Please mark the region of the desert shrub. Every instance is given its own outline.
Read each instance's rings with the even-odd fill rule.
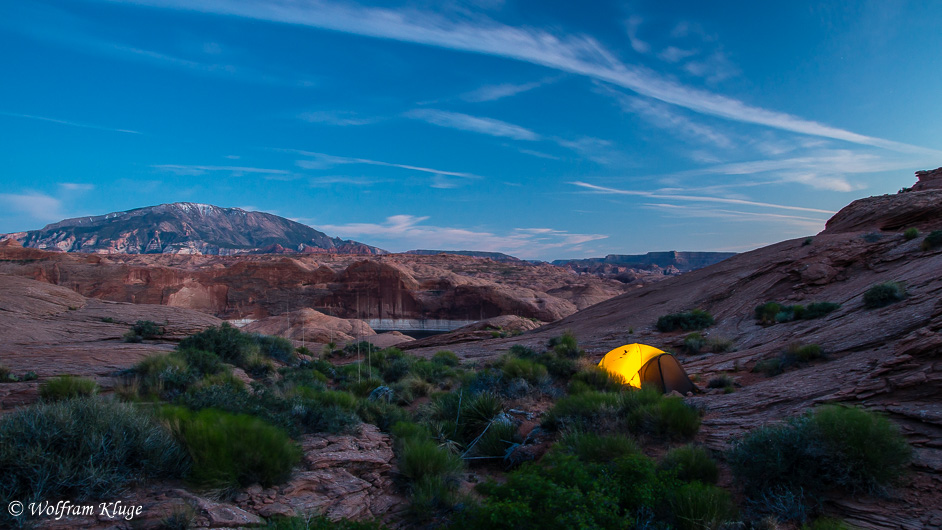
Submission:
[[[874,243],[880,241],[883,237],[881,233],[875,232],[871,232],[861,236],[865,241],[869,243]]]
[[[674,472],[678,479],[687,482],[697,481],[707,484],[715,484],[718,478],[718,466],[705,449],[691,445],[686,445],[669,450],[662,459],[658,467],[662,469]]]
[[[808,362],[822,358],[824,355],[822,348],[816,344],[809,344],[791,343],[784,354],[790,362]]]
[[[768,302],[758,306],[755,310],[755,317],[760,323],[767,324],[775,323],[776,317],[782,310],[782,305],[776,302]]]
[[[700,424],[700,413],[676,397],[666,397],[656,388],[646,387],[640,390],[629,390],[619,394],[591,391],[587,391],[562,398],[544,415],[543,426],[551,430],[563,429],[604,433],[630,432],[674,439],[687,439],[696,434]]]
[[[185,390],[198,379],[182,356],[171,353],[169,354],[153,355],[142,360],[132,369],[137,378],[140,387],[140,391],[146,395],[152,395],[170,397]]]
[[[291,341],[282,337],[254,334],[248,335],[255,343],[258,346],[260,354],[272,359],[288,364],[294,363],[298,360],[296,351]]]
[[[716,486],[695,481],[681,486],[675,490],[671,501],[671,505],[675,527],[679,530],[719,530],[736,517],[737,512],[729,492]]]
[[[178,399],[178,403],[194,410],[215,409],[235,414],[249,414],[266,420],[294,435],[305,433],[324,432],[335,433],[351,431],[359,423],[357,413],[344,398],[325,392],[319,392],[312,388],[297,388],[286,396],[262,386],[251,393],[243,388],[224,383],[191,388]]]
[[[840,308],[842,306],[838,303],[830,302],[813,302],[807,306],[801,318],[808,320],[822,317]]]
[[[12,376],[12,372],[4,365],[0,364],[0,383],[7,382],[11,382],[16,380]]]
[[[618,392],[622,390],[626,384],[623,377],[608,371],[598,366],[589,366],[581,370],[572,376],[570,383],[570,393],[579,393],[571,391],[575,388],[583,388],[605,392]]]
[[[76,501],[114,496],[123,491],[128,483],[151,478],[180,476],[187,470],[189,460],[185,452],[167,429],[146,412],[128,404],[91,398],[83,398],[51,403],[39,403],[13,412],[0,419],[0,498],[19,500],[25,504],[35,501],[67,498]],[[7,511],[3,510],[0,526],[5,526]]]
[[[726,374],[721,374],[710,379],[707,384],[707,387],[712,389],[732,387],[734,385],[734,381],[732,377]]]
[[[467,455],[471,458],[506,458],[509,450],[518,444],[521,440],[517,432],[517,426],[505,418],[499,418],[491,421],[478,438],[469,445]]]
[[[441,350],[434,354],[431,360],[436,363],[441,364],[446,366],[455,367],[459,365],[459,358],[454,352],[446,350]]]
[[[774,302],[768,302],[759,306],[755,310],[755,316],[760,324],[767,324],[790,322],[796,320],[808,320],[822,317],[839,308],[840,304],[829,302],[814,302],[807,306],[798,304],[794,305],[785,305]]]
[[[782,516],[781,509],[798,506],[803,509],[794,511],[803,517],[814,510],[813,501],[834,488],[852,493],[882,491],[900,478],[910,462],[912,451],[895,425],[881,415],[861,409],[827,405],[800,417],[792,418],[785,424],[760,427],[741,438],[728,453],[728,461],[735,475],[756,508]]]
[[[921,245],[921,249],[925,251],[931,250],[942,246],[942,230],[937,230],[929,233],[923,241]]]
[[[511,346],[508,352],[510,355],[518,358],[529,359],[536,359],[539,355],[536,350],[526,346],[518,344],[514,344],[516,345]]]
[[[755,372],[761,372],[770,377],[781,374],[784,370],[780,356],[757,361],[752,371]]]
[[[576,456],[561,451],[550,453],[538,463],[525,465],[508,475],[506,482],[501,484],[490,482],[479,485],[477,489],[485,496],[481,503],[469,505],[452,519],[452,528],[461,529],[493,528],[498,529],[543,528],[631,528],[649,520],[654,513],[667,513],[666,500],[669,496],[672,485],[657,474],[652,462],[642,455],[630,454],[605,463],[580,461]]]
[[[154,322],[149,320],[139,320],[132,326],[131,331],[145,339],[152,339],[164,334],[166,329]]]
[[[361,400],[357,408],[356,413],[363,422],[375,425],[382,431],[387,432],[395,423],[412,420],[411,415],[405,410],[393,404],[388,403],[384,401],[375,401]]]
[[[643,405],[629,412],[629,425],[633,431],[665,438],[683,440],[691,439],[697,432],[701,423],[700,412],[696,409],[685,404],[682,398],[674,397],[665,397],[654,403]]]
[[[214,353],[225,362],[243,367],[253,355],[258,353],[259,347],[250,337],[227,323],[224,323],[218,327],[211,327],[182,340],[178,349],[195,349]]]
[[[865,292],[863,299],[866,308],[873,309],[887,306],[904,299],[907,295],[906,289],[901,283],[895,282],[885,282],[885,283],[874,285]]]
[[[802,246],[808,246],[812,244],[813,242],[813,237],[808,237],[802,242]]]
[[[614,422],[620,425],[620,400],[618,394],[589,391],[565,397],[557,401],[553,407],[545,414],[542,424],[546,428],[553,430],[565,428],[584,431],[597,431],[601,426]],[[619,430],[616,426],[614,430]]]
[[[184,444],[193,460],[193,466],[188,477],[192,482],[200,486],[218,489],[228,489],[247,486],[257,482],[267,487],[282,482],[290,473],[292,467],[300,461],[301,451],[284,430],[278,428],[256,417],[243,414],[233,414],[214,409],[207,409],[197,412],[178,407],[166,407],[161,412],[161,417],[170,427],[176,437]]]
[[[713,324],[715,319],[707,312],[699,309],[695,309],[690,311],[665,315],[660,317],[656,324],[657,329],[662,332],[671,332],[679,329],[687,331],[703,329]]]
[[[576,359],[560,354],[554,350],[550,350],[540,355],[537,359],[538,362],[546,367],[549,374],[558,379],[568,379],[579,370],[579,365]]]
[[[501,369],[505,376],[510,379],[514,379],[521,378],[532,384],[537,384],[548,376],[546,367],[531,360],[511,357],[506,359],[502,364]]]
[[[576,431],[565,435],[553,449],[557,451],[562,451],[575,456],[580,460],[586,462],[607,463],[624,456],[641,454],[639,447],[632,439],[623,435],[603,435],[591,432],[580,432]]]
[[[458,393],[449,393],[438,395],[433,398],[424,414],[429,422],[446,423],[450,426],[446,429],[448,438],[463,446],[468,446],[503,413],[503,402],[497,394],[486,392],[475,394],[462,391]]]
[[[688,354],[694,355],[699,354],[706,343],[706,339],[699,333],[695,332],[687,335],[684,339],[684,347]]]
[[[558,356],[573,359],[579,358],[584,355],[584,351],[579,348],[576,337],[571,331],[567,330],[561,336],[550,339],[548,345]]]
[[[912,227],[905,230],[903,236],[905,241],[909,241],[915,239],[919,236],[919,231],[916,227]]]
[[[406,478],[414,482],[430,476],[445,477],[455,479],[464,467],[461,460],[449,452],[440,449],[431,439],[407,438],[403,443],[399,455],[399,471]]]
[[[55,401],[94,396],[98,391],[98,385],[91,379],[69,375],[61,375],[50,379],[42,383],[39,387],[39,393],[41,398],[45,401]]]
[[[186,365],[194,374],[198,378],[205,376],[219,374],[227,369],[221,359],[214,353],[190,348],[178,350],[172,354],[183,360]]]

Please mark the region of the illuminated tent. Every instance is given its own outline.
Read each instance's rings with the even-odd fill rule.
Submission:
[[[682,394],[697,390],[686,373],[674,356],[656,348],[642,344],[628,344],[614,349],[605,355],[599,363],[600,367],[613,374],[623,377],[626,383],[639,389],[643,384],[650,384],[660,388],[664,393],[676,390]]]

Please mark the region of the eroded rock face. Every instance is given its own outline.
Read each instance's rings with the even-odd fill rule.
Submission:
[[[942,167],[933,170],[917,171],[916,174],[918,181],[911,189],[913,191],[922,191],[934,189],[942,189]]]
[[[345,519],[356,520],[382,519],[405,508],[406,500],[396,492],[392,477],[394,457],[389,436],[381,433],[374,425],[364,424],[357,435],[305,435],[300,441],[304,453],[303,462],[286,484],[268,489],[250,488],[241,496],[237,497],[238,505],[248,511],[267,517],[278,515],[288,516],[319,513],[333,520]]]
[[[365,322],[357,319],[344,319],[330,316],[308,308],[280,315],[269,317],[251,323],[242,328],[244,331],[272,335],[276,335],[291,339],[297,342],[312,342],[324,344],[331,342],[341,344],[356,340],[368,340],[377,333]]]
[[[225,319],[261,319],[307,307],[338,318],[480,320],[511,313],[550,322],[631,288],[620,282],[578,275],[559,267],[521,262],[507,263],[458,255],[320,256],[287,256],[267,255],[234,257],[183,255],[96,255],[54,252],[23,248],[11,243],[0,248],[0,273],[16,275],[67,287],[86,297],[141,304],[157,304],[199,310]]]

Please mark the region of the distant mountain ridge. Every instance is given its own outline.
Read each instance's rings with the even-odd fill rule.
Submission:
[[[386,254],[384,250],[358,242],[332,237],[303,224],[270,213],[248,211],[238,208],[225,208],[206,204],[179,202],[99,215],[68,219],[48,225],[42,229],[5,235],[18,241],[25,247],[59,251],[107,254],[184,254],[229,255],[261,253],[297,253]]]
[[[594,258],[563,260],[554,260],[551,264],[559,266],[568,267],[581,272],[592,272],[600,266],[611,266],[635,269],[647,269],[655,266],[665,270],[673,266],[681,272],[687,272],[708,266],[717,263],[737,254],[730,252],[700,252],[666,251],[664,252],[650,252],[640,255],[621,255],[611,254],[603,258]]]

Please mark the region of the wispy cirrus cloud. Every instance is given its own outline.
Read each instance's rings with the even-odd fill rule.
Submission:
[[[277,149],[275,150],[301,155],[309,158],[296,161],[297,166],[306,169],[326,169],[340,165],[355,164],[371,165],[396,168],[424,173],[469,179],[480,179],[484,177],[470,173],[436,169],[420,166],[380,161],[362,158],[338,156],[309,151],[293,149]]]
[[[518,140],[535,141],[541,138],[537,133],[523,127],[495,119],[453,112],[430,109],[417,109],[404,113],[406,117],[420,120],[432,124],[443,127],[484,134],[497,137],[504,137]]]
[[[592,193],[601,194],[635,196],[678,201],[707,202],[750,206],[827,214],[832,215],[837,212],[827,210],[770,203],[734,198],[707,196],[700,196],[677,194],[669,194],[655,191],[627,190],[595,185],[579,181],[575,181],[570,184],[583,188]]]
[[[741,222],[768,222],[772,221],[784,223],[809,231],[817,232],[824,228],[826,219],[792,215],[788,215],[765,212],[751,212],[718,208],[710,208],[694,206],[662,203],[647,203],[643,207],[666,212],[676,217],[710,218]]]
[[[458,98],[464,101],[475,103],[494,101],[527,92],[554,82],[559,78],[548,78],[528,83],[518,84],[507,83],[486,85],[472,91],[459,95]]]
[[[921,147],[861,134],[788,114],[748,104],[734,98],[683,85],[643,66],[624,63],[595,39],[585,35],[561,35],[534,28],[508,26],[485,18],[452,20],[441,15],[408,8],[392,9],[323,2],[300,3],[287,0],[112,0],[157,7],[233,16],[326,29],[371,37],[395,40],[514,59],[596,79],[635,91],[639,94],[701,113],[740,122],[755,124],[806,135],[817,136],[911,153],[939,152]],[[681,35],[679,25],[674,34]]]
[[[4,116],[42,121],[56,124],[89,129],[122,133],[139,135],[143,133],[137,131],[128,129],[108,127],[85,123],[43,116],[16,113],[0,111],[0,116]]]
[[[628,95],[616,91],[612,91],[624,111],[636,114],[653,126],[670,131],[676,135],[701,142],[705,142],[724,149],[731,149],[735,143],[726,135],[709,126],[695,121],[678,113],[670,107],[655,100]]]
[[[199,176],[214,172],[227,172],[234,176],[242,176],[248,174],[261,174],[265,175],[289,177],[293,175],[291,171],[280,169],[263,168],[243,166],[223,166],[201,165],[160,164],[149,166],[155,169],[183,176]]]
[[[22,222],[23,217],[35,222],[49,223],[61,220],[65,218],[62,199],[38,192],[27,192],[25,193],[0,193],[0,209],[7,214],[12,213]],[[23,229],[32,229],[27,226]]]
[[[309,123],[323,123],[331,125],[344,126],[357,126],[373,124],[381,120],[380,118],[366,117],[360,117],[356,112],[329,110],[327,111],[316,111],[304,112],[298,115],[298,118]]]
[[[439,226],[425,223],[431,218],[425,216],[395,215],[386,218],[383,223],[352,223],[340,225],[317,225],[317,229],[346,238],[367,238],[393,251],[403,251],[411,249],[461,250],[470,249],[507,253],[523,258],[537,257],[550,250],[564,249],[568,251],[579,251],[579,245],[609,237],[601,234],[579,234],[547,228],[518,228],[503,234],[473,229]]]

